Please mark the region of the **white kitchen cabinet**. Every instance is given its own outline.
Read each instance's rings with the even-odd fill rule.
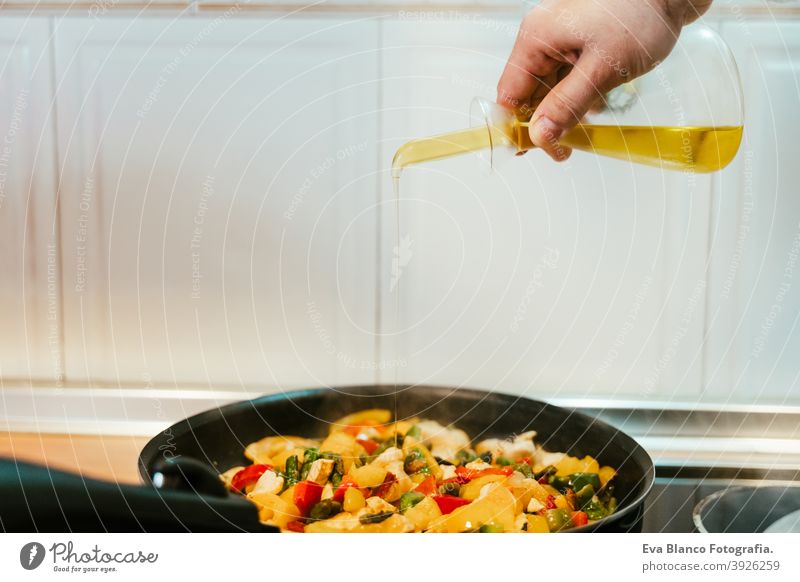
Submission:
[[[401,179],[400,262],[403,268],[398,287],[391,291],[395,220],[389,178],[383,179],[384,231],[381,269],[383,330],[404,332],[383,341],[383,359],[407,360],[399,381],[460,384],[528,393],[550,398],[625,396],[637,399],[669,400],[698,397],[701,387],[710,178],[664,172],[576,152],[568,164],[556,165],[535,151],[507,162],[495,175],[486,175],[473,155],[409,168]],[[395,148],[405,140],[467,126],[469,101],[474,94],[494,99],[495,86],[514,40],[519,18],[473,18],[412,20],[400,18],[384,22],[382,64],[384,72],[382,169],[386,172]],[[393,305],[400,290],[400,315],[396,322]]]
[[[710,243],[712,268],[709,285],[708,338],[705,347],[706,397],[716,401],[742,403],[800,403],[798,380],[800,373],[798,319],[800,315],[800,174],[797,137],[800,131],[800,22],[727,21],[722,29],[735,54],[744,86],[746,118],[743,144],[737,161],[716,178]]]
[[[221,12],[214,17],[64,18],[56,20],[56,78],[58,90],[65,336],[67,374],[71,381],[169,386],[246,386],[251,390],[373,381],[375,350],[375,258],[377,185],[378,23],[372,18],[256,17]]]
[[[39,382],[58,385],[62,382],[63,369],[61,347],[61,293],[59,277],[60,259],[57,242],[56,197],[53,91],[51,83],[52,68],[48,19],[32,19],[5,15],[0,21],[0,271],[2,278],[0,293],[0,377],[4,384]]]

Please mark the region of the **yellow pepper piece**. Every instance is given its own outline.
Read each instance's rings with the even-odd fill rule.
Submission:
[[[330,452],[340,455],[343,461],[345,473],[349,472],[355,461],[364,450],[351,435],[343,432],[333,432],[323,441],[319,448],[321,452]]]
[[[305,449],[301,448],[295,448],[280,453],[273,458],[273,462],[270,464],[284,472],[287,459],[292,456],[297,456],[299,461],[301,461],[303,457]]]
[[[600,468],[598,463],[595,459],[588,455],[581,459],[565,455],[556,465],[558,476],[566,476],[577,472],[598,473]]]
[[[602,487],[608,482],[616,475],[616,471],[612,468],[608,466],[603,466],[599,471],[599,477]]]
[[[343,506],[344,511],[351,513],[355,513],[356,512],[365,506],[365,498],[361,491],[354,487],[348,487],[345,492]]]
[[[486,475],[477,478],[462,486],[460,490],[459,496],[465,499],[473,500],[477,499],[482,488],[489,483],[503,481],[507,479],[507,477],[503,475]]]
[[[373,463],[369,464],[352,470],[351,475],[360,487],[365,487],[372,488],[377,487],[382,484],[386,476],[387,472],[386,467]]]
[[[302,449],[316,447],[319,441],[296,436],[269,436],[249,444],[244,451],[245,456],[253,462],[259,464],[268,464],[275,465],[272,459],[276,456],[289,450],[301,448]]]
[[[367,409],[352,413],[345,416],[332,423],[331,428],[331,432],[336,432],[344,430],[348,426],[365,424],[366,423],[375,423],[385,425],[392,419],[392,411],[385,409]]]
[[[527,515],[527,533],[549,533],[549,528],[545,517],[540,515]]]
[[[260,521],[276,525],[282,529],[286,529],[288,523],[301,518],[300,510],[292,503],[286,501],[277,495],[269,493],[251,493],[247,497],[259,507],[259,517]]]
[[[404,516],[413,523],[415,527],[415,531],[422,531],[426,529],[432,521],[438,518],[442,515],[437,503],[430,497],[426,496],[424,499],[406,511]]]
[[[469,504],[459,508],[449,514],[438,519],[430,526],[429,532],[456,533],[477,530],[483,525],[491,523],[501,528],[505,531],[514,531],[516,514],[515,510],[516,504],[516,499],[509,490],[499,484],[495,483],[487,494]]]

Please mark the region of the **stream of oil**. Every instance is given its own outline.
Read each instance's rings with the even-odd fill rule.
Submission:
[[[400,192],[400,175],[392,176],[395,219],[395,233],[394,247],[390,264],[391,268],[391,274],[390,281],[396,282],[392,291],[390,282],[390,291],[395,293],[394,304],[393,343],[394,361],[390,363],[393,369],[394,397],[394,412],[395,428],[398,420],[398,407],[399,371],[402,357],[401,346],[401,300],[401,262],[402,258],[400,245],[401,241],[401,215]],[[395,429],[395,446],[398,446],[398,433]],[[397,261],[395,269],[395,260]]]

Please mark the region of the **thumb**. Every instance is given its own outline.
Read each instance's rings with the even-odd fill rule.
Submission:
[[[537,146],[543,149],[556,160],[567,159],[570,149],[556,143],[564,133],[573,128],[586,114],[595,102],[616,86],[624,82],[625,78],[615,72],[613,68],[593,55],[584,53],[569,73],[549,91],[536,109],[532,117],[529,131],[532,142]]]

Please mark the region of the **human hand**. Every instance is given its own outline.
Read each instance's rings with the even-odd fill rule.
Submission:
[[[670,53],[683,26],[694,20],[707,10],[713,0],[544,0],[523,18],[514,47],[498,84],[498,103],[508,108],[533,114],[530,121],[530,134],[532,142],[558,161],[565,160],[571,154],[571,149],[556,143],[561,135],[576,125],[600,98],[612,89],[649,71]]]

